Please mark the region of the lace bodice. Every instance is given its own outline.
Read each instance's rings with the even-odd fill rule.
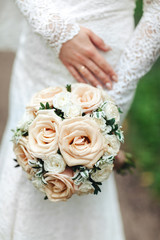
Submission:
[[[103,1],[97,0],[92,1],[92,7],[89,0],[83,1],[67,1],[37,0],[15,0],[20,10],[25,17],[32,28],[32,30],[43,37],[47,41],[50,46],[56,50],[57,54],[59,54],[62,44],[76,35],[79,31],[79,26],[76,21],[78,21],[105,17],[106,14],[110,15],[109,7],[113,7],[125,11],[126,4],[126,0],[118,2],[115,2],[111,0],[106,1],[107,3]],[[121,107],[122,107],[126,113],[129,108],[123,104],[124,95],[127,92],[129,98],[132,91],[136,88],[138,79],[148,72],[159,55],[160,53],[160,0],[144,0],[144,13],[139,23],[129,41],[120,58],[120,60],[116,67],[119,78],[119,83],[115,85],[110,94],[115,96],[116,92],[116,100]],[[130,8],[134,1],[130,0],[131,1]],[[79,8],[79,14],[77,13]]]

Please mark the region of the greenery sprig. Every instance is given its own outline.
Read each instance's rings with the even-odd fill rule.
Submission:
[[[66,87],[67,91],[70,92],[71,92],[71,84],[67,84]]]
[[[56,115],[57,115],[63,119],[64,119],[64,112],[60,109],[56,108],[52,106],[51,107],[47,101],[46,104],[43,104],[41,101],[39,110],[46,110],[53,109]]]
[[[47,101],[45,105],[41,102],[40,101],[40,106],[42,106],[38,109],[41,110],[52,109]]]
[[[89,181],[92,182],[92,186],[94,187],[94,194],[97,195],[100,191],[101,193],[101,190],[99,186],[103,185],[102,184],[101,182],[96,182],[91,178],[89,178]]]
[[[19,128],[16,128],[16,130],[12,129],[10,130],[14,133],[13,134],[11,141],[13,142],[17,142],[15,143],[17,144],[22,136],[26,137],[27,135],[28,137],[28,132],[29,131],[25,130]]]
[[[17,163],[14,167],[16,168],[20,166],[18,163],[17,159],[12,159]]]
[[[46,180],[45,182],[44,174],[48,172],[46,171],[45,171],[44,167],[44,163],[42,159],[38,158],[36,159],[38,160],[28,160],[29,165],[36,171],[35,176],[41,178],[43,184],[47,184]]]

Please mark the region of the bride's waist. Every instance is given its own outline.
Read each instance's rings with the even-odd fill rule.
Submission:
[[[128,15],[128,16],[132,16],[134,12],[135,6],[135,0],[118,0],[120,1],[112,0],[98,0],[92,1],[88,0],[82,1],[76,0],[72,1],[64,0],[58,0],[53,2],[58,9],[61,9],[61,12],[62,16],[65,16],[75,20],[79,22],[83,21],[87,21],[91,20],[109,18],[118,19],[119,17],[122,18]]]

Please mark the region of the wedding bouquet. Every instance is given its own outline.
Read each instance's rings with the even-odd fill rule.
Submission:
[[[115,103],[111,98],[104,90],[90,86],[91,85],[77,83],[63,87],[50,87],[39,92],[34,95],[26,109],[23,119],[19,122],[13,136],[14,152],[16,156],[17,166],[20,165],[27,174],[33,185],[46,195],[44,198],[54,202],[67,200],[74,194],[82,195],[83,194],[96,194],[101,191],[100,186],[104,180],[108,178],[113,168],[114,159],[120,148],[120,142],[123,142],[123,133],[119,125],[120,117],[119,110]]]

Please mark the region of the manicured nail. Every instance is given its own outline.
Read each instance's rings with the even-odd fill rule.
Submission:
[[[112,84],[109,82],[108,83],[107,81],[106,86],[110,91],[112,88]]]
[[[112,78],[113,81],[118,82],[118,77],[115,75],[113,75]]]
[[[105,46],[106,51],[109,51],[113,49],[109,46],[108,47],[105,43],[104,47]]]
[[[102,86],[100,85],[95,86],[99,89],[102,89]]]

